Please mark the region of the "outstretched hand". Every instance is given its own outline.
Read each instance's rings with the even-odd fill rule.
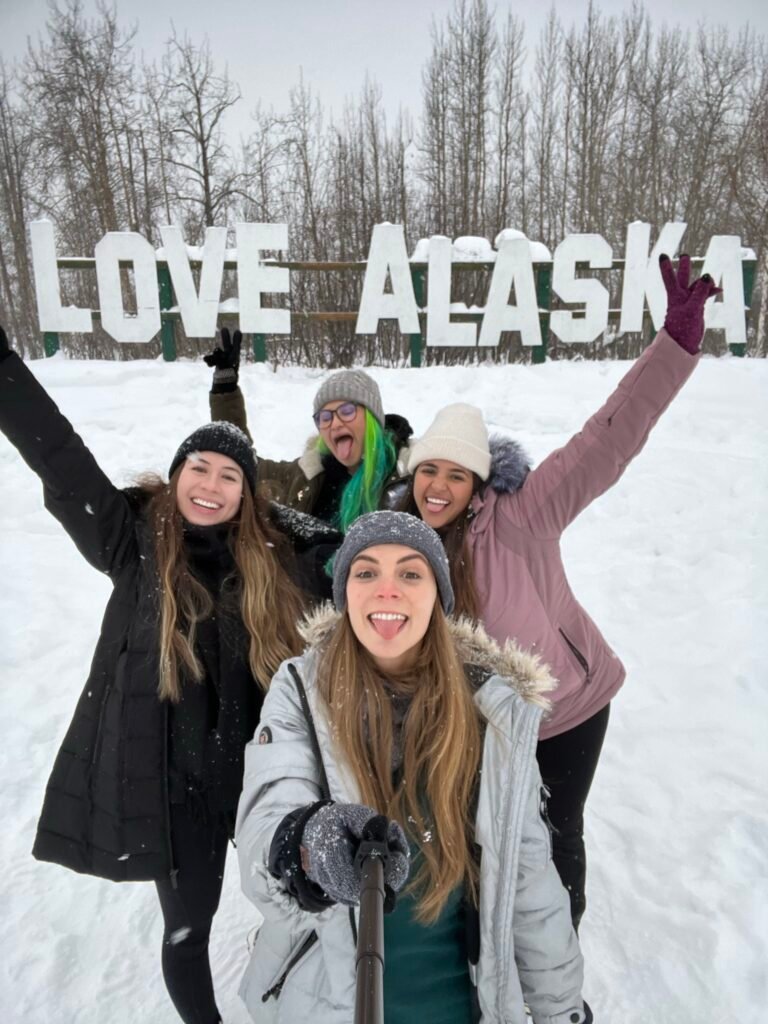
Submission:
[[[304,826],[302,841],[302,865],[308,878],[320,886],[326,894],[336,902],[351,906],[358,903],[360,892],[360,866],[357,862],[357,853],[367,825],[379,817],[371,807],[353,804],[328,804],[316,811]],[[388,854],[384,869],[384,884],[394,892],[398,892],[407,880],[409,868],[409,848],[404,831],[397,821],[384,819],[382,823]]]
[[[690,256],[686,254],[680,256],[676,273],[669,255],[663,254],[659,257],[660,271],[667,294],[667,310],[663,328],[679,345],[691,354],[695,354],[699,351],[704,332],[704,306],[708,299],[722,292],[722,289],[716,287],[713,280],[709,274],[705,274],[690,284]]]
[[[237,386],[242,335],[241,330],[236,330],[232,337],[228,328],[223,327],[220,332],[220,346],[216,347],[213,352],[203,357],[206,364],[214,368],[212,392],[217,393],[235,390]]]
[[[0,360],[4,359],[11,351],[9,343],[5,332],[2,326],[0,324]]]

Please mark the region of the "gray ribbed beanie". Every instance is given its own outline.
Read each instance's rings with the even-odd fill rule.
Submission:
[[[384,429],[385,423],[381,395],[377,384],[368,374],[361,370],[342,370],[333,374],[321,385],[314,398],[313,413],[318,413],[327,402],[338,400],[353,401],[369,409]]]
[[[169,478],[184,460],[194,452],[211,451],[227,456],[240,466],[252,492],[256,491],[257,470],[256,453],[249,439],[241,429],[228,421],[214,421],[198,428],[182,442],[171,463],[169,471]]]
[[[437,533],[423,521],[408,513],[384,510],[369,513],[358,518],[351,526],[334,560],[333,579],[333,597],[336,608],[342,612],[346,606],[346,585],[351,565],[355,557],[365,549],[381,544],[399,544],[416,550],[426,558],[434,573],[442,606],[446,616],[452,612],[454,605],[454,597],[448,560],[442,543]]]

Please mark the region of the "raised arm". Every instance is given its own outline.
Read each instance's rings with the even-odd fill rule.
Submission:
[[[124,494],[108,480],[83,442],[18,355],[10,350],[4,331],[0,328],[0,428],[43,484],[45,506],[59,521],[72,538],[81,553],[96,569],[111,574],[136,553],[134,514]]]
[[[236,424],[250,438],[243,395],[238,385],[239,364],[242,339],[242,333],[237,329],[232,337],[228,328],[224,327],[220,332],[221,343],[211,354],[204,356],[204,361],[214,369],[212,385],[209,397],[209,402],[212,421],[223,420]]]
[[[542,538],[557,537],[589,503],[613,485],[644,445],[654,425],[695,369],[704,329],[704,305],[707,300],[718,292],[708,274],[689,285],[690,259],[683,255],[676,275],[668,257],[661,256],[660,266],[668,297],[667,313],[664,326],[653,343],[635,363],[606,402],[564,447],[552,453],[531,473],[520,491],[499,503],[500,513]]]

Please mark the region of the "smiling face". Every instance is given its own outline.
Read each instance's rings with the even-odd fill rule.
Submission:
[[[338,414],[333,416],[330,424],[326,426],[318,425],[319,433],[333,456],[353,475],[363,459],[363,454],[366,422],[364,406],[357,404],[355,408],[355,415],[351,420],[343,421]],[[334,411],[354,403],[346,401],[330,401],[323,406],[321,411]]]
[[[216,525],[227,522],[237,514],[241,502],[243,489],[246,485],[241,467],[232,459],[216,452],[203,451],[190,454],[183,464],[178,478],[176,494],[177,508],[184,519],[195,525]]]
[[[474,487],[474,478],[472,472],[454,462],[440,459],[433,459],[419,464],[415,471],[413,479],[413,496],[421,518],[435,530],[439,530],[449,524],[466,509],[471,500]]]
[[[383,544],[364,549],[352,562],[346,588],[347,612],[355,636],[372,657],[377,666],[384,672],[397,673],[407,669],[416,659],[420,645],[429,625],[437,597],[437,585],[431,568],[425,557],[413,549],[402,545]]]

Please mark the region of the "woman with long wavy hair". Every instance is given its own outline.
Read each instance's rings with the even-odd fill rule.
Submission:
[[[502,651],[473,622],[451,619],[453,593],[446,554],[436,533],[413,515],[382,511],[363,516],[351,526],[335,560],[333,590],[337,612],[318,612],[306,624],[307,652],[283,665],[270,686],[254,741],[248,745],[236,836],[243,889],[265,916],[240,991],[255,1023],[321,1020],[326,1024],[350,1024],[355,1004],[355,955],[360,878],[355,856],[366,825],[376,815],[385,815],[387,836],[384,998],[385,1021],[466,1024],[480,1019],[524,1024],[527,1005],[536,1024],[592,1021],[582,997],[582,958],[570,918],[568,899],[552,863],[550,835],[535,756],[536,738],[550,678],[536,660],[509,645]]]
[[[181,1019],[188,1024],[214,1024],[219,1021],[210,971],[208,940],[222,885],[224,861],[242,785],[244,748],[254,733],[268,681],[283,660],[301,649],[295,624],[302,608],[301,594],[290,578],[293,561],[290,540],[271,523],[272,513],[255,493],[257,465],[249,439],[229,423],[203,425],[182,443],[172,461],[168,480],[144,478],[137,487],[121,490],[111,484],[72,427],[9,345],[0,327],[0,427],[43,483],[45,503],[92,565],[109,576],[114,588],[107,606],[88,679],[50,776],[33,851],[36,858],[114,881],[153,880],[156,884],[165,924],[161,963],[166,984]]]

